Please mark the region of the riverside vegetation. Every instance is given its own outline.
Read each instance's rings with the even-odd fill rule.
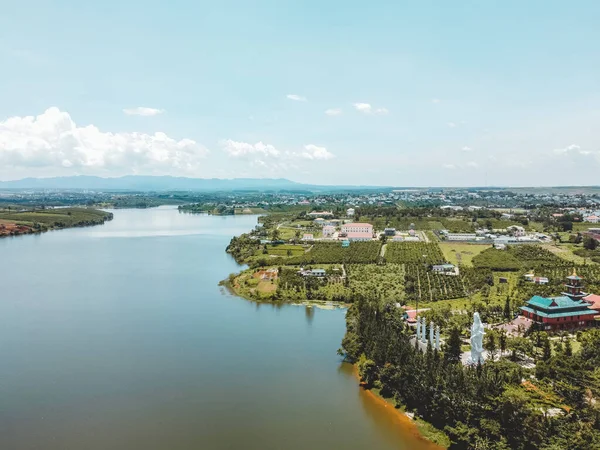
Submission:
[[[108,220],[112,220],[113,216],[112,213],[90,208],[80,208],[76,207],[48,209],[22,209],[14,210],[14,208],[8,208],[0,209],[0,236],[6,236],[44,232],[49,230],[56,229],[96,225],[102,224]]]

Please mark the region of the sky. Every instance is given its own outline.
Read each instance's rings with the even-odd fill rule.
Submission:
[[[0,2],[0,180],[69,175],[121,176],[130,174],[230,178],[240,177],[285,178],[304,183],[409,186],[525,186],[600,185],[600,4],[597,0],[557,1],[404,1],[304,0],[204,1],[200,0],[79,2],[31,0],[27,2]]]

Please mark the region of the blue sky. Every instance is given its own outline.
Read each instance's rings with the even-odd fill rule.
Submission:
[[[137,1],[72,2],[34,1],[4,3],[0,23],[0,179],[16,179],[24,176],[158,174],[204,177],[284,177],[297,181],[325,184],[379,184],[403,186],[532,185],[600,184],[600,3],[596,1],[452,1],[444,2],[336,1],[177,1],[173,2]]]

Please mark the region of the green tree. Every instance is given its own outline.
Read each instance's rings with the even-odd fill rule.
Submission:
[[[510,300],[508,296],[507,296],[504,307],[503,314],[505,319],[510,320],[511,318],[511,309]]]
[[[453,327],[450,331],[450,333],[445,352],[446,360],[452,363],[456,363],[460,361],[461,357],[461,344],[460,331],[457,327]]]
[[[543,361],[547,361],[550,359],[552,355],[552,351],[549,338],[544,341],[543,350],[543,354],[542,359]]]
[[[590,250],[592,251],[597,249],[598,245],[598,241],[592,237],[590,236],[586,236],[583,241],[583,245],[585,249]]]

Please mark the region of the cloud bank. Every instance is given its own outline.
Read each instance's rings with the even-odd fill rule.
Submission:
[[[72,168],[77,173],[102,175],[120,173],[144,173],[148,174],[197,173],[208,150],[191,139],[176,140],[161,132],[150,134],[131,132],[114,133],[100,131],[95,125],[78,126],[68,113],[52,107],[39,116],[12,117],[0,123],[0,166],[16,168],[41,169]]]

